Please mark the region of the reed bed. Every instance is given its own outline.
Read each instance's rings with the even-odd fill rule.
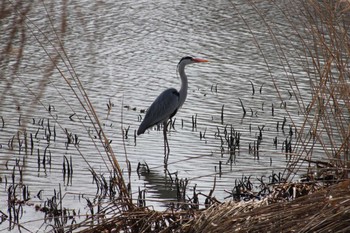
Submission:
[[[80,232],[121,232],[231,232],[306,232],[315,231],[319,232],[340,231],[346,232],[349,230],[350,190],[350,180],[326,187],[322,184],[310,183],[279,184],[273,186],[270,194],[260,199],[254,199],[244,202],[231,201],[213,204],[206,209],[199,209],[155,211],[145,207],[140,207],[126,212],[122,212],[104,220],[100,224],[90,225],[83,222],[84,229]],[[112,209],[115,207],[108,207]]]
[[[219,205],[214,205],[198,214],[192,219],[182,226],[180,232],[348,232],[350,228],[349,212],[350,208],[350,181],[348,180],[335,185],[324,188],[291,201],[276,202],[269,205],[269,198],[256,202],[243,203],[229,202]],[[274,200],[273,197],[270,201]]]
[[[329,162],[326,167],[336,173],[338,179],[347,179],[348,175],[350,130],[350,98],[349,100],[350,86],[349,63],[350,47],[349,30],[350,14],[349,1],[305,1],[301,5],[305,18],[301,23],[308,36],[302,39],[304,46],[305,57],[302,61],[310,79],[310,86],[312,97],[306,100],[300,93],[300,87],[296,78],[291,78],[291,86],[299,104],[300,111],[304,117],[304,121],[302,125],[297,128],[298,136],[293,150],[294,154],[285,173],[286,179],[292,179],[300,167],[304,163],[308,163],[310,167],[321,166],[316,162],[320,160]],[[315,158],[314,154],[314,150],[317,146],[321,147],[325,156],[321,158]]]
[[[82,228],[87,228],[80,231],[85,233],[94,232],[174,232],[181,231],[182,226],[194,217],[195,212],[191,211],[187,211],[173,212],[169,211],[165,212],[157,211],[146,208],[135,208],[133,210],[121,213],[122,214],[107,219],[100,224],[96,224],[88,229],[86,225]]]

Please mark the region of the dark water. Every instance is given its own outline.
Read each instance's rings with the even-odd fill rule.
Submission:
[[[176,74],[176,66],[180,58],[187,55],[208,59],[210,63],[190,65],[186,69],[189,80],[188,98],[176,116],[175,127],[169,134],[170,153],[168,169],[170,173],[177,172],[177,177],[189,179],[189,192],[196,185],[197,191],[208,194],[216,179],[215,197],[222,202],[235,185],[235,180],[245,176],[260,177],[283,171],[286,165],[286,157],[283,152],[283,143],[289,136],[291,121],[285,110],[285,105],[296,126],[303,121],[290,84],[297,80],[301,94],[306,100],[310,95],[308,79],[299,61],[302,57],[302,48],[290,22],[281,11],[287,12],[288,6],[263,3],[253,6],[243,1],[157,1],[149,2],[119,1],[75,2],[67,5],[67,30],[63,40],[66,51],[91,100],[120,163],[125,170],[126,157],[131,163],[131,175],[132,191],[136,193],[139,187],[146,190],[147,205],[152,205],[159,210],[164,205],[159,202],[174,197],[173,188],[164,185],[162,131],[150,130],[135,139],[134,132],[138,128],[140,117],[160,92],[169,87],[180,88],[180,82]],[[96,134],[79,102],[61,76],[69,77],[69,69],[60,61],[59,66],[63,74],[54,69],[48,78],[50,60],[33,36],[28,36],[28,41],[18,77],[13,78],[10,88],[2,82],[0,88],[2,92],[8,91],[0,109],[5,125],[1,129],[1,176],[4,184],[1,190],[1,210],[6,211],[7,189],[4,180],[11,184],[11,173],[19,174],[16,162],[23,165],[23,183],[29,187],[32,204],[41,204],[60,187],[65,196],[62,203],[83,213],[87,212],[85,199],[80,198],[81,193],[92,199],[96,192],[89,166],[99,174],[108,176],[108,162],[99,146],[95,146],[89,136]],[[57,53],[42,34],[44,33],[57,44],[42,4],[38,3],[31,13],[28,34],[35,34],[52,57]],[[12,138],[24,138],[24,129],[34,137],[34,152],[26,152],[8,144]],[[232,130],[240,134],[240,147],[230,156],[227,143],[222,144],[225,133]],[[28,206],[24,222],[42,230],[42,214]],[[137,163],[147,163],[152,173],[141,177],[136,174]],[[46,5],[47,9],[55,22],[60,22],[60,8],[55,5]],[[64,161],[72,161],[73,173],[71,182],[63,176]],[[73,136],[77,135],[79,143],[78,150],[72,145],[67,147],[66,128]],[[261,130],[263,136],[258,155],[248,149],[256,142]],[[56,140],[47,141],[48,127],[56,132]],[[44,167],[43,162],[46,147],[47,159],[50,153],[51,164]],[[128,129],[128,138],[123,138],[122,129]],[[196,127],[191,126],[194,116],[198,119]],[[240,98],[247,112],[244,117]],[[278,87],[280,98],[273,84],[273,79]],[[220,161],[222,165],[222,175],[218,174]],[[43,189],[41,200],[36,194]],[[285,129],[280,128],[286,116]],[[108,114],[107,103],[113,106]],[[71,85],[76,86],[73,81],[68,81]],[[277,137],[277,145],[272,141]]]

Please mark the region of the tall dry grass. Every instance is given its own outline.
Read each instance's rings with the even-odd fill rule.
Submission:
[[[19,76],[18,69],[22,61],[23,53],[25,49],[26,43],[34,43],[27,38],[34,38],[35,43],[43,50],[47,57],[47,63],[40,65],[45,68],[42,76],[38,81],[36,91],[27,86],[30,93],[31,105],[30,110],[35,109],[34,106],[41,105],[45,108],[48,108],[41,101],[52,76],[54,72],[59,73],[67,88],[70,89],[74,96],[86,113],[96,133],[100,134],[99,142],[105,150],[102,152],[109,160],[110,164],[114,170],[118,175],[118,184],[120,184],[120,195],[129,200],[129,196],[122,174],[121,169],[112,148],[108,146],[110,141],[105,134],[98,117],[86,91],[79,77],[76,73],[64,46],[64,39],[67,28],[67,7],[68,1],[64,0],[57,3],[51,2],[49,6],[44,2],[32,2],[26,3],[20,0],[16,1],[9,1],[8,4],[3,4],[0,10],[0,18],[6,21],[7,28],[3,29],[9,32],[9,36],[3,39],[7,44],[1,47],[1,51],[0,64],[3,69],[0,75],[1,81],[6,83],[7,87],[4,92],[0,94],[0,101],[9,97],[16,97],[11,88],[14,82],[20,81],[26,86],[25,81]],[[46,34],[39,26],[28,17],[31,9],[39,5],[45,9],[44,15],[49,26],[50,35]],[[59,7],[60,11],[60,15],[54,20],[48,8]],[[87,130],[80,118],[79,123]],[[66,101],[69,107],[74,111],[73,107],[69,105],[69,100]],[[30,112],[25,114],[31,116]],[[65,132],[63,125],[61,129]],[[55,122],[60,125],[62,122]],[[94,137],[91,141],[95,142]],[[24,123],[23,127],[27,126]]]
[[[300,23],[304,26],[307,37],[303,39],[305,56],[304,63],[310,82],[311,96],[311,100],[305,101],[301,95],[298,81],[294,79],[292,87],[298,99],[299,107],[304,116],[304,122],[298,129],[298,134],[297,141],[294,148],[294,154],[285,176],[290,179],[298,170],[302,163],[310,163],[310,168],[316,165],[319,169],[308,174],[310,179],[318,178],[333,177],[335,180],[348,178],[348,174],[350,142],[350,64],[349,60],[350,54],[350,33],[349,28],[350,24],[350,5],[349,1],[318,1],[310,0],[301,2],[303,15],[303,19]],[[321,147],[317,149],[325,156],[314,153],[316,147]]]
[[[53,81],[57,74],[61,77],[60,86],[71,92],[74,100],[80,104],[79,113],[82,109],[86,113],[87,119],[78,116],[76,121],[91,139],[91,144],[96,148],[96,156],[100,156],[112,178],[110,185],[117,190],[115,205],[121,211],[126,211],[133,208],[132,199],[122,173],[122,169],[119,165],[117,157],[110,145],[110,140],[105,133],[99,118],[79,77],[75,71],[64,45],[66,31],[68,26],[67,13],[68,1],[27,1],[15,0],[13,1],[1,1],[0,6],[0,29],[1,33],[0,40],[0,83],[1,87],[0,100],[0,114],[6,110],[5,101],[15,103],[19,116],[25,116],[21,121],[18,135],[24,134],[37,105],[51,114],[50,107],[44,100],[44,94],[48,89],[48,85],[55,85]],[[35,44],[45,59],[39,61],[34,65],[40,71],[34,82],[26,78],[24,59],[28,54],[27,47]],[[98,181],[98,176],[90,162],[86,160],[84,154],[76,144],[74,148],[86,163],[94,177]],[[61,134],[69,136],[64,122],[52,115],[51,122],[55,122],[59,129]],[[71,105],[71,101],[57,90],[58,95],[64,100],[68,108],[75,114],[76,107]],[[43,9],[40,23],[32,21],[32,16],[37,8]],[[10,219],[10,229],[15,226],[20,230],[26,228]],[[26,89],[22,93],[18,93],[18,88],[13,87],[19,83]],[[26,107],[23,107],[23,93],[29,94],[26,98]],[[55,230],[59,232],[68,227],[63,225]],[[93,127],[94,134],[89,133]],[[23,170],[27,169],[24,164]],[[100,135],[94,138],[93,135]]]
[[[333,1],[319,1],[315,0],[301,1],[270,1],[271,9],[266,8],[266,2],[250,0],[249,3],[261,20],[260,23],[269,36],[273,44],[275,59],[280,63],[285,76],[289,80],[290,94],[296,100],[300,113],[303,117],[302,124],[295,120],[296,112],[286,107],[286,111],[295,133],[293,137],[294,146],[292,152],[288,154],[290,160],[284,173],[285,180],[292,180],[302,167],[309,166],[308,179],[319,179],[332,176],[336,179],[347,178],[349,161],[350,111],[349,95],[350,91],[349,58],[350,45],[349,36],[350,14],[350,2],[345,0]],[[281,103],[285,104],[287,99],[283,95],[283,89],[279,84],[279,77],[272,72],[271,55],[263,48],[263,42],[259,40],[258,34],[251,29],[248,21],[243,12],[241,12],[238,4],[230,1],[233,8],[238,14],[249,30],[256,45],[266,65],[267,70]],[[304,74],[309,79],[308,88],[309,93],[305,93],[305,83],[301,83],[296,75],[295,64],[302,68]],[[283,15],[285,21],[288,25],[288,30],[280,30],[278,19],[274,19],[272,11],[277,11],[275,15]]]

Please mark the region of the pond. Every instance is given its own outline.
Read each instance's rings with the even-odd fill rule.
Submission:
[[[97,137],[87,114],[67,83],[75,89],[78,85],[69,77],[73,67],[91,101],[120,164],[128,178],[126,159],[131,163],[131,187],[135,199],[139,188],[146,191],[146,204],[162,210],[168,201],[176,200],[176,190],[169,184],[169,174],[164,173],[163,152],[163,133],[155,127],[136,137],[135,133],[148,107],[161,92],[169,87],[180,88],[180,80],[176,72],[177,64],[181,58],[188,55],[210,60],[209,62],[190,65],[186,67],[189,83],[187,100],[173,119],[174,124],[168,135],[170,150],[168,170],[172,176],[188,180],[188,193],[195,187],[197,191],[207,195],[215,185],[214,195],[218,201],[228,200],[236,182],[243,177],[251,177],[252,183],[257,178],[270,176],[284,171],[288,161],[285,152],[285,142],[294,142],[295,126],[302,123],[303,118],[291,86],[295,79],[298,83],[300,94],[306,101],[311,95],[308,76],[301,63],[303,56],[303,47],[292,23],[284,14],[290,10],[288,5],[266,2],[252,5],[245,1],[138,1],[71,1],[63,12],[61,3],[34,3],[28,15],[27,40],[19,70],[14,77],[4,79],[0,85],[2,94],[0,114],[4,123],[0,129],[2,186],[0,210],[7,212],[7,195],[10,184],[21,182],[27,186],[32,205],[40,205],[60,189],[64,197],[62,204],[85,214],[86,199],[93,199],[96,193],[96,185],[90,172],[91,168],[98,174],[108,177],[109,162],[101,148],[93,143],[90,136]],[[21,222],[32,229],[45,229],[42,224],[43,214],[28,206]],[[70,61],[57,55],[57,51],[51,46],[59,46],[57,34],[53,33],[52,24],[58,32],[62,18],[67,20],[65,32],[61,38]],[[139,175],[136,171],[139,164],[148,164],[151,173]],[[230,149],[227,139],[231,136],[239,137],[239,146]],[[9,33],[11,28],[8,21],[3,28]],[[11,69],[2,68],[7,76],[11,76]],[[34,143],[25,151],[20,145]],[[53,59],[59,59],[57,67],[52,67]],[[67,134],[72,136],[73,142],[68,143]],[[71,166],[72,177],[66,178]],[[16,61],[9,61],[10,66]]]

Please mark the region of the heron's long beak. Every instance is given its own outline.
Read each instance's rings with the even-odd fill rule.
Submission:
[[[210,62],[208,60],[199,58],[193,58],[193,61],[198,62]]]

